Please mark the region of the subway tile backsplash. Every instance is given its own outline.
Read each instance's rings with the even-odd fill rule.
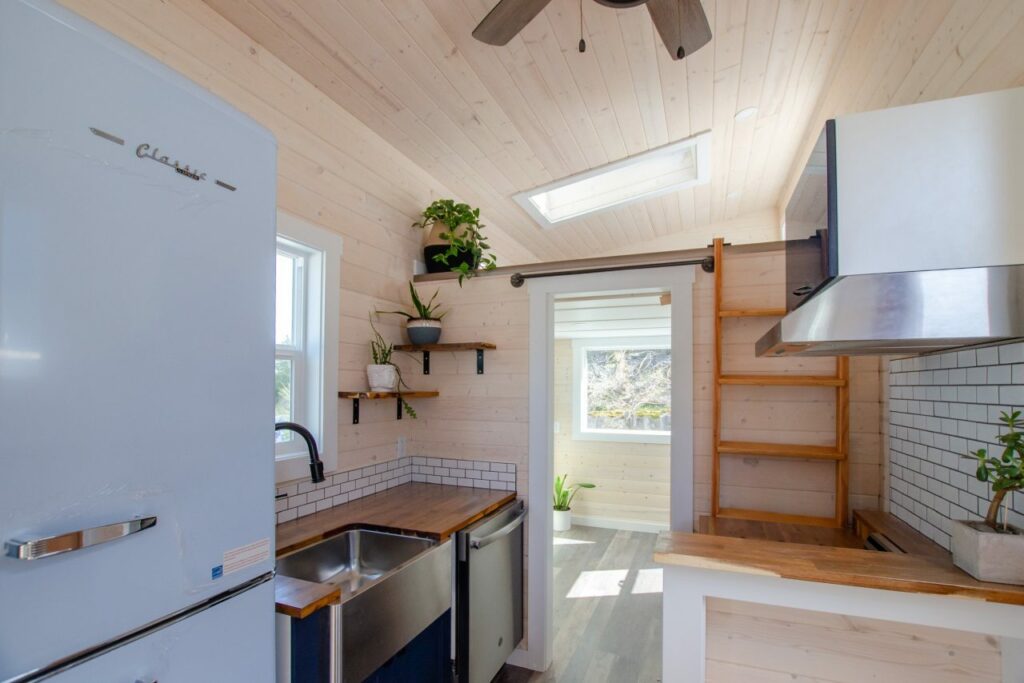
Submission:
[[[328,475],[324,482],[316,484],[306,481],[294,482],[276,489],[276,495],[287,494],[275,501],[278,524],[311,514],[403,484],[418,482],[503,490],[515,490],[516,468],[514,464],[483,461],[411,456]]]
[[[981,519],[987,510],[991,494],[990,486],[975,479],[976,460],[962,457],[981,447],[998,448],[996,438],[1001,431],[1000,412],[1024,408],[1024,342],[957,351],[892,361],[889,370],[889,490],[890,512],[944,547],[949,548],[950,519]],[[1012,494],[1010,522],[1024,527],[1024,495]]]

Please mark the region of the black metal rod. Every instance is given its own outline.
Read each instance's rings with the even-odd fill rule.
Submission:
[[[710,273],[714,272],[714,256],[707,256],[702,258],[677,261],[600,267],[544,272],[515,273],[509,278],[513,287],[521,287],[525,280],[533,278],[573,275],[641,269],[694,265],[700,265],[703,271]]]

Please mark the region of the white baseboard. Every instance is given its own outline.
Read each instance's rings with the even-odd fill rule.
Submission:
[[[669,529],[669,523],[646,522],[633,520],[624,520],[597,516],[579,515],[574,513],[572,516],[572,523],[582,526],[630,531],[650,532],[655,533]]]

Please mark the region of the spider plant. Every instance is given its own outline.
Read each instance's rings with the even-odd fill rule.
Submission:
[[[415,315],[401,310],[379,312],[383,313],[405,316],[408,320],[430,320],[441,321],[448,311],[438,312],[442,304],[433,304],[439,294],[439,290],[435,291],[432,297],[425,303],[420,298],[411,281],[408,284],[412,303],[416,313]]]
[[[556,475],[554,483],[553,508],[557,511],[567,511],[571,509],[571,502],[580,489],[592,489],[596,486],[591,483],[579,483],[568,485],[567,480],[568,474]]]
[[[370,315],[369,320],[373,336],[370,342],[372,362],[376,365],[389,365],[394,368],[398,379],[399,387],[404,387],[409,389],[402,376],[400,368],[393,362],[392,358],[394,351],[394,345],[386,341],[374,325],[372,315]],[[399,394],[399,398],[404,410],[411,418],[416,419],[417,415],[415,411],[409,403]]]

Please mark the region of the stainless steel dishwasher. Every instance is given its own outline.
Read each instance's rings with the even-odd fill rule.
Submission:
[[[524,522],[526,511],[522,501],[514,501],[456,535],[455,669],[456,683],[489,683],[521,640],[523,636],[523,588]]]

